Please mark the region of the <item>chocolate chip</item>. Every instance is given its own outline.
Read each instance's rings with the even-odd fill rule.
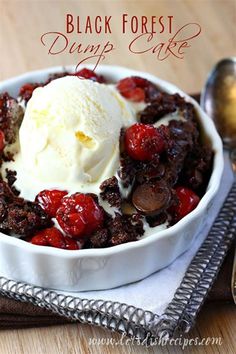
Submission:
[[[122,203],[121,208],[122,214],[127,215],[131,215],[137,212],[136,211],[136,210],[133,205],[132,205],[126,201],[122,201],[124,202]]]
[[[147,183],[138,186],[134,192],[132,197],[132,201],[137,210],[146,215],[157,215],[168,207],[171,200],[171,191],[165,183],[161,182],[156,182],[158,183],[152,184]]]

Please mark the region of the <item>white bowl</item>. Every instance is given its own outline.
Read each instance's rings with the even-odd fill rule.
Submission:
[[[201,125],[209,139],[215,153],[212,173],[207,190],[196,209],[173,226],[141,240],[103,249],[87,249],[75,251],[70,251],[47,247],[36,246],[19,239],[0,233],[0,275],[10,279],[29,283],[44,287],[70,291],[94,290],[111,288],[139,280],[168,265],[172,262],[181,254],[188,249],[191,243],[204,223],[209,208],[219,187],[221,177],[223,169],[223,152],[221,140],[212,121],[201,109],[197,102],[173,85],[147,73],[140,72],[117,66],[100,66],[98,72],[114,82],[122,78],[133,75],[137,75],[148,79],[169,93],[178,93],[183,96],[196,107]],[[20,87],[23,83],[44,81],[50,73],[63,71],[63,67],[55,67],[27,73],[10,79],[0,83],[0,92],[8,91],[11,95],[16,96]],[[65,68],[71,71],[73,67]]]

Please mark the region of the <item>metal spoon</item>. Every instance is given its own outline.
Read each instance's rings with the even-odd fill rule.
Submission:
[[[230,151],[230,157],[232,164],[232,168],[234,172],[234,180],[231,192],[234,187],[235,189],[236,179],[236,57],[224,59],[217,63],[209,75],[204,88],[201,94],[200,102],[201,106],[214,121],[218,131],[221,136],[224,143],[224,147]],[[232,276],[231,288],[234,301],[236,305],[236,248],[235,253]]]

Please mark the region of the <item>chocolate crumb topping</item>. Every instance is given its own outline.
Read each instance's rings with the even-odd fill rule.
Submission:
[[[18,104],[16,100],[13,98],[7,93],[2,93],[4,94],[0,94],[0,130],[2,130],[5,136],[5,143],[7,144],[11,144],[15,142],[17,133],[18,130],[23,118],[23,111],[22,107]]]
[[[138,238],[144,234],[144,232],[142,218],[139,214],[125,215],[121,215],[117,213],[116,213],[115,217],[109,222],[108,227],[111,237],[109,241],[109,245],[112,246],[128,242],[137,240]]]
[[[8,184],[13,193],[17,196],[20,194],[20,190],[19,192],[14,186],[14,184],[17,178],[17,176],[16,178],[17,172],[12,170],[6,169],[6,178],[8,182]]]
[[[28,201],[18,197],[14,194],[6,182],[2,181],[0,183],[0,230],[9,235],[17,235],[25,237],[32,234],[36,231],[50,226],[52,225],[51,219],[49,217],[37,203]]]
[[[100,186],[101,191],[100,195],[102,199],[108,201],[108,203],[111,205],[109,206],[120,208],[121,206],[121,200],[122,200],[120,192],[117,178],[114,176],[104,181]]]
[[[87,248],[103,248],[108,246],[109,234],[109,233],[108,229],[103,228],[98,230],[94,233],[92,235],[89,239],[86,245]]]
[[[106,214],[105,227],[97,231],[90,236],[85,245],[85,248],[99,248],[113,246],[132,241],[136,241],[138,239],[144,234],[144,230],[143,225],[142,216],[138,213],[130,215],[121,215],[120,213],[116,213],[113,219],[109,214]]]
[[[152,216],[147,216],[146,219],[150,227],[155,227],[160,225],[168,221],[168,214],[165,212],[159,214],[158,215]]]
[[[139,113],[139,118],[142,123],[149,124],[153,124],[163,117],[167,114],[175,112],[178,109],[182,109],[186,104],[185,99],[178,94],[171,95],[163,92],[158,95],[152,103],[147,106],[144,110]]]

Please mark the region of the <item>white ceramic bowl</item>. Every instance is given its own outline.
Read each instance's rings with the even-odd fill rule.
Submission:
[[[173,226],[141,240],[103,249],[87,249],[76,251],[70,251],[47,247],[36,246],[21,240],[0,233],[0,275],[13,280],[23,281],[40,286],[62,290],[75,291],[104,289],[116,287],[127,283],[137,281],[168,265],[188,248],[207,217],[207,212],[218,189],[223,169],[223,163],[222,144],[211,119],[205,114],[194,100],[173,85],[147,73],[140,72],[117,66],[100,66],[98,72],[114,82],[127,76],[136,75],[147,78],[169,93],[178,93],[183,96],[196,107],[202,127],[209,139],[215,153],[212,173],[207,190],[196,209]],[[10,79],[0,83],[0,92],[7,91],[12,95],[16,97],[20,87],[23,83],[44,81],[50,73],[62,71],[63,67],[55,67],[37,71],[31,72]],[[67,70],[73,70],[73,67],[68,67]]]

